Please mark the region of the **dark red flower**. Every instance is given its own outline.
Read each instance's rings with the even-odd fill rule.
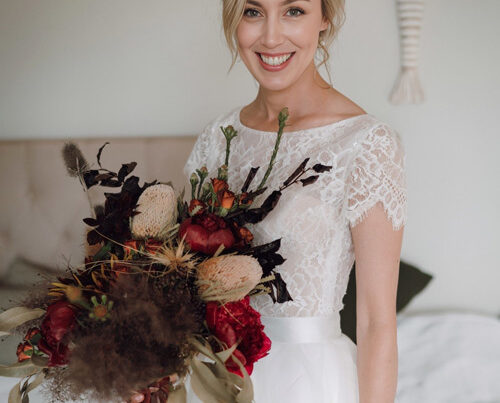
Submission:
[[[239,340],[241,340],[234,354],[243,364],[249,375],[252,373],[254,363],[268,354],[271,347],[271,341],[263,331],[264,327],[261,322],[260,317],[260,313],[251,307],[249,301],[249,296],[247,296],[240,301],[229,302],[224,305],[220,305],[216,302],[208,302],[206,306],[206,316],[207,324],[211,332],[220,340],[226,344],[228,348]],[[226,361],[226,367],[231,372],[243,377],[243,374],[234,360],[231,358]]]
[[[227,225],[223,218],[211,213],[207,213],[200,216],[196,215],[185,220],[181,224],[179,230],[179,237],[181,238],[185,235],[185,240],[191,250],[201,252],[212,256],[217,250],[222,243],[226,249],[230,248],[234,245],[235,239],[231,230]]]
[[[75,318],[76,314],[75,309],[70,303],[64,300],[60,300],[48,306],[47,312],[41,325],[41,331],[42,337],[38,344],[39,349],[49,356],[48,366],[52,366],[63,365],[67,363],[68,348],[63,339],[66,334],[74,328],[75,324]]]
[[[198,206],[202,207],[194,214],[196,215],[200,215],[204,213],[205,213],[207,205],[206,207],[206,204],[204,202],[197,199],[192,199],[190,202],[188,209],[188,212],[191,214],[194,209]]]

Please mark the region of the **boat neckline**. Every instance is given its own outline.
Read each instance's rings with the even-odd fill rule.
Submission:
[[[358,119],[362,117],[371,117],[372,115],[368,113],[364,113],[334,122],[325,125],[302,129],[294,131],[284,132],[282,133],[288,135],[298,133],[313,131],[317,131],[332,128],[338,125],[345,125],[345,124]],[[236,116],[236,120],[239,126],[248,131],[264,134],[276,134],[276,131],[265,131],[252,128],[245,125],[241,122],[240,113],[244,106],[242,106],[237,108],[235,112]]]

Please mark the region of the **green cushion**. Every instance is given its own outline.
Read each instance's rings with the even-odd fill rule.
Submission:
[[[396,311],[398,312],[408,305],[411,300],[428,285],[433,276],[418,269],[416,267],[402,261],[400,261],[400,268],[397,292]],[[355,263],[350,273],[350,275],[346,294],[343,299],[344,307],[340,312],[342,332],[348,336],[356,344],[356,291],[355,268]]]

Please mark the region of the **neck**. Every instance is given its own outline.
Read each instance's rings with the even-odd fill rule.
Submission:
[[[279,113],[283,107],[287,106],[290,114],[290,121],[301,116],[306,116],[316,111],[320,110],[326,99],[334,90],[321,76],[317,71],[313,61],[305,71],[302,76],[297,79],[294,83],[286,88],[277,91],[261,87],[260,85],[257,96],[253,103],[260,121],[272,123],[276,121]]]

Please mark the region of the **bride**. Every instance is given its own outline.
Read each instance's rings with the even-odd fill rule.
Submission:
[[[293,300],[275,304],[268,295],[251,296],[251,305],[261,313],[264,330],[273,343],[269,355],[256,362],[251,375],[256,403],[393,403],[397,387],[397,361],[396,295],[403,231],[406,220],[405,150],[398,132],[354,103],[320,76],[315,60],[317,51],[323,54],[322,65],[329,59],[328,49],[344,20],[344,0],[222,0],[222,16],[225,36],[233,58],[233,66],[238,56],[259,85],[257,96],[249,105],[236,107],[218,116],[208,124],[198,138],[184,168],[187,177],[198,167],[205,165],[212,175],[223,162],[225,144],[219,127],[231,124],[239,133],[232,143],[229,164],[229,188],[240,188],[250,167],[265,167],[272,151],[278,125],[277,116],[283,107],[288,107],[289,115],[268,187],[269,192],[276,188],[305,157],[310,157],[312,163],[331,165],[332,169],[306,188],[287,188],[276,208],[261,222],[250,228],[256,245],[282,238],[280,252],[286,260],[277,270],[285,281]],[[356,261],[357,345],[340,331],[340,312],[353,262]],[[200,402],[190,388],[188,379],[188,402]],[[258,206],[269,193],[263,193],[255,202]]]

